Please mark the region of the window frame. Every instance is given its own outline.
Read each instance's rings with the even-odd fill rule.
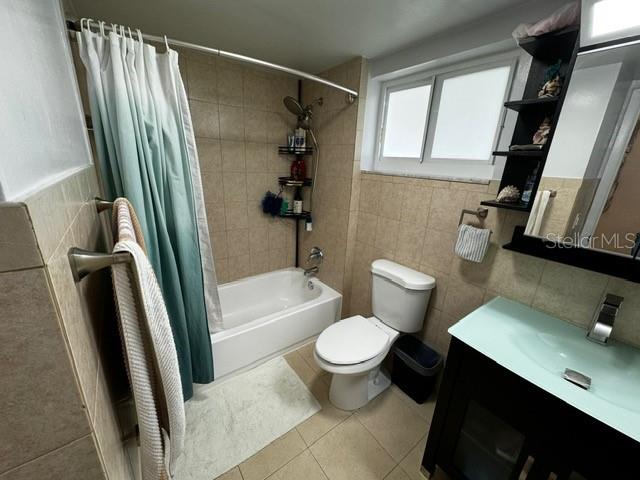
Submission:
[[[380,110],[378,140],[377,151],[382,158],[397,159],[402,159],[412,161],[420,161],[424,158],[427,135],[428,135],[430,114],[435,86],[434,87],[435,76],[424,76],[420,75],[418,78],[406,77],[386,82],[384,86],[384,94],[381,99],[382,103]],[[386,120],[389,104],[389,98],[392,93],[422,86],[430,86],[429,97],[426,111],[425,126],[422,138],[420,154],[418,157],[382,157],[386,130]]]
[[[434,158],[431,155],[442,91],[443,81],[449,78],[501,67],[509,67],[509,74],[502,102],[508,101],[511,96],[519,66],[520,52],[514,51],[511,55],[499,54],[462,63],[451,64],[442,68],[430,70],[385,81],[381,85],[381,93],[378,106],[378,117],[373,166],[374,171],[383,173],[453,179],[468,179],[464,172],[468,166],[481,166],[490,167],[496,164],[496,157],[492,154],[485,160],[474,159]],[[427,84],[431,84],[426,126],[420,158],[383,157],[382,153],[389,92]],[[507,109],[502,105],[490,151],[496,150],[505,127]],[[435,169],[435,173],[429,172],[431,168]]]

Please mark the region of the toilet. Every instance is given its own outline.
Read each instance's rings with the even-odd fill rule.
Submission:
[[[314,349],[314,358],[320,368],[332,374],[329,399],[333,405],[342,410],[354,410],[363,406],[387,388],[391,382],[389,377],[381,368],[381,363],[400,334],[421,331],[431,292],[435,286],[435,278],[388,260],[376,260],[371,264],[372,282],[372,306],[373,316],[368,318],[358,315],[337,322],[327,328],[320,334]]]

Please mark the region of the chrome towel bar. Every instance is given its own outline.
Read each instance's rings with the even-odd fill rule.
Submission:
[[[80,281],[89,274],[115,264],[129,263],[133,259],[129,253],[114,253],[112,254],[95,252],[75,247],[71,247],[68,253],[69,262],[75,283]],[[113,202],[109,202],[97,197],[96,196],[95,201],[97,213],[99,213],[113,207]]]

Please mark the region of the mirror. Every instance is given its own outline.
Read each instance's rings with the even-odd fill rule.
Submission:
[[[553,141],[546,161],[525,234],[567,244],[638,258],[640,244],[640,43],[605,50],[580,53],[577,59]]]

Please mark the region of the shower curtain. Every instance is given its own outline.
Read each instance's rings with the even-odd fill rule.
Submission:
[[[194,134],[185,89],[178,69],[178,53],[168,48],[166,52],[157,53],[155,47],[143,43],[141,33],[115,26],[112,32],[93,32],[86,28],[77,33],[80,55],[87,71],[87,81],[100,176],[105,194],[111,200],[121,196],[128,198],[137,212],[146,242],[148,256],[159,282],[167,308],[178,355],[184,398],[189,399],[193,393],[193,383],[210,383],[214,377],[209,325],[215,330],[221,327],[222,318],[206,217]]]

